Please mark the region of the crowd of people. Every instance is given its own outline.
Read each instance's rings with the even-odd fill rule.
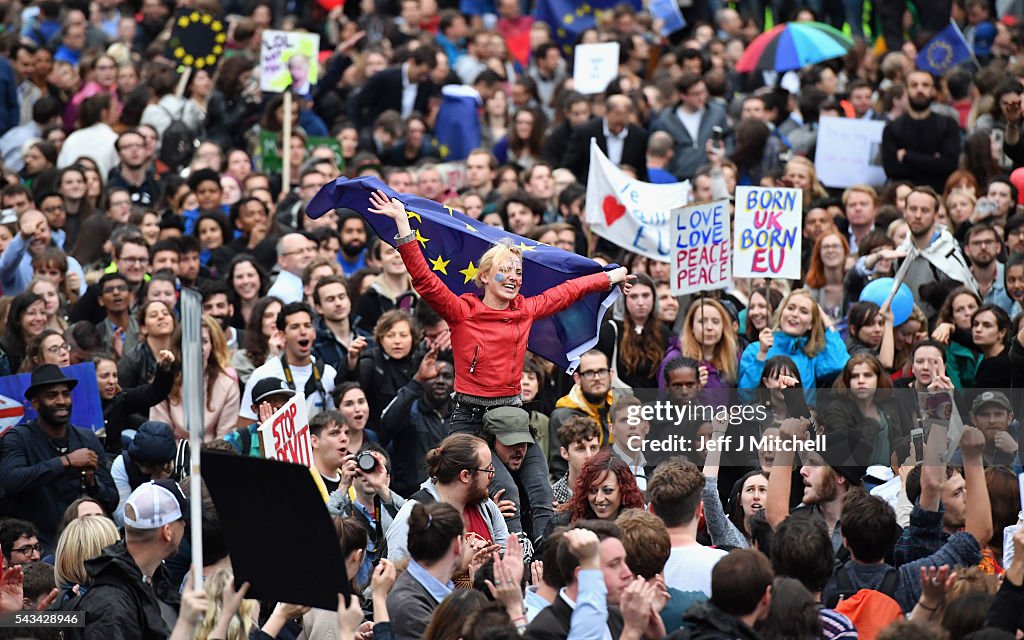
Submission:
[[[0,375],[29,374],[24,401],[32,419],[0,432],[0,611],[80,613],[85,626],[0,628],[2,638],[410,639],[721,638],[1014,638],[1024,627],[1024,514],[1018,482],[1024,378],[1024,43],[1023,6],[1013,0],[679,2],[687,26],[666,34],[662,18],[628,1],[595,13],[582,5],[555,25],[534,17],[545,0],[379,0],[354,3],[211,0],[33,0],[0,6]],[[228,455],[264,457],[259,426],[298,394],[308,410],[313,472],[339,543],[353,597],[333,610],[247,598],[250,584],[235,581],[224,523],[212,498],[202,489],[203,586],[190,574],[188,401],[203,404],[202,447]],[[727,289],[673,297],[670,266],[593,235],[584,215],[591,138],[622,171],[656,184],[689,181],[694,203],[731,197],[738,185],[795,187],[803,192],[801,279],[738,279]],[[438,276],[445,266],[428,259],[402,200],[376,191],[368,208],[306,215],[312,198],[337,177],[369,177],[528,239],[594,259],[604,269],[524,298],[524,244],[498,243],[475,259],[478,294],[455,295]],[[767,22],[819,20],[848,30],[854,42],[848,55],[790,71],[737,72],[736,63]],[[876,159],[886,183],[837,189],[818,180],[815,161],[819,121],[826,116],[884,122]],[[571,374],[527,350],[530,327],[585,296],[618,288],[621,293]],[[293,86],[290,115],[281,95],[260,92],[260,46],[269,28],[320,34],[319,60],[294,59],[291,71],[320,70]],[[181,70],[167,47],[177,9],[208,11],[226,26],[223,54],[215,68]],[[184,398],[179,297],[185,287],[201,292],[202,398]],[[602,94],[574,90],[573,44],[619,43],[618,74]],[[440,130],[453,94],[477,99],[480,143],[462,158],[451,157]],[[917,66],[918,51],[953,19],[974,55],[937,76]],[[72,418],[83,363],[92,363],[104,425],[86,430]],[[860,299],[872,281],[898,275],[914,300],[909,309]],[[367,221],[387,217],[399,235],[377,238]],[[576,18],[593,19],[593,28],[567,30]]]

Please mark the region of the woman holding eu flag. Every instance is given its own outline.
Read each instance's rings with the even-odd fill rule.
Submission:
[[[523,257],[520,248],[506,244],[494,245],[481,256],[475,282],[483,291],[483,297],[471,294],[455,295],[431,269],[418,246],[403,203],[379,191],[371,194],[369,212],[390,217],[397,227],[396,245],[412,278],[415,290],[450,326],[455,370],[455,402],[449,424],[449,433],[467,433],[483,436],[485,413],[494,407],[521,406],[521,374],[531,327],[534,321],[560,312],[588,294],[605,291],[618,284],[627,292],[633,279],[623,267],[569,280],[538,295],[527,298],[520,293],[523,282]],[[534,542],[543,532],[553,514],[551,492],[546,461],[537,444],[530,444],[517,472],[520,486],[526,488],[531,515],[530,522],[520,523],[518,508],[522,505],[516,483],[502,461],[504,452],[497,443],[494,459],[494,489],[504,489],[503,500],[513,500],[518,510],[508,521],[509,531],[525,531]]]

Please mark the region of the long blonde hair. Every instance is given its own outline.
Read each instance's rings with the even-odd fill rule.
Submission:
[[[802,351],[809,357],[814,357],[825,349],[825,326],[821,316],[820,308],[809,290],[805,288],[801,288],[791,291],[783,300],[776,311],[773,326],[773,331],[781,331],[781,316],[783,311],[793,297],[802,296],[808,299],[811,303],[811,311],[812,321],[810,329],[805,335],[807,342]]]
[[[54,572],[56,584],[61,587],[70,587],[74,585],[88,585],[90,581],[85,565],[86,561],[98,557],[104,548],[115,543],[120,539],[114,522],[105,516],[92,515],[72,520],[63,531],[58,542],[54,562]]]
[[[225,568],[220,568],[205,580],[204,586],[210,605],[207,609],[206,614],[200,627],[195,633],[194,640],[206,640],[212,632],[222,614],[221,604],[222,596],[226,586],[234,580],[232,572]],[[225,640],[247,640],[251,631],[255,625],[254,619],[258,616],[259,606],[258,601],[251,599],[243,599],[239,608],[230,621]]]
[[[733,382],[737,380],[738,367],[737,346],[736,336],[732,328],[731,316],[727,311],[718,301],[701,297],[690,305],[685,318],[681,334],[682,349],[683,355],[700,361],[704,359],[702,343],[693,330],[694,319],[698,310],[704,307],[714,308],[721,318],[722,326],[722,335],[715,347],[710,361],[726,381]]]

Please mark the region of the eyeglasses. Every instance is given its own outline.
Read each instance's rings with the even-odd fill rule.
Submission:
[[[34,552],[41,552],[42,548],[41,544],[37,543],[33,545],[28,545],[18,548],[14,548],[10,551],[25,555],[30,554]]]
[[[128,285],[122,284],[118,285],[114,285],[103,287],[103,294],[109,293],[126,292],[130,291]]]
[[[51,213],[55,213],[61,211],[66,211],[66,208],[64,204],[58,204],[47,207],[41,209],[44,214]]]
[[[55,355],[63,353],[69,353],[72,348],[66,343],[59,345],[55,345],[47,348],[46,351],[50,354]]]
[[[473,468],[469,470],[479,472],[486,473],[492,477],[495,475],[496,471],[495,467],[493,465],[488,468]]]
[[[607,368],[597,369],[584,371],[580,371],[579,374],[583,379],[589,380],[593,380],[599,377],[603,377],[610,374],[611,369]]]

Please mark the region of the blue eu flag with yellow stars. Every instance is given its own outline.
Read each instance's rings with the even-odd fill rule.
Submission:
[[[482,292],[474,283],[481,254],[498,242],[508,242],[521,248],[524,257],[522,295],[530,297],[570,279],[612,269],[616,266],[603,267],[591,259],[527,239],[485,224],[447,206],[411,194],[399,194],[374,177],[363,177],[355,179],[340,178],[324,186],[306,207],[307,215],[316,219],[332,209],[346,208],[358,211],[382,240],[393,245],[398,228],[390,217],[368,213],[370,194],[378,190],[403,202],[422,252],[431,268],[455,295]],[[596,345],[604,313],[620,294],[617,287],[611,291],[587,295],[562,312],[533,322],[528,342],[529,350],[570,371],[575,369],[580,355]]]
[[[538,0],[533,17],[550,25],[552,32],[552,38],[562,49],[564,55],[571,56],[578,36],[585,31],[595,27],[596,12],[610,10],[617,5],[622,4],[622,0],[590,0],[582,2],[576,2],[569,0]],[[643,10],[643,2],[636,0],[628,0],[624,3],[630,5],[637,11]]]
[[[965,38],[955,23],[952,23],[934,36],[920,51],[915,61],[918,69],[940,76],[950,68],[973,59],[971,51]]]

